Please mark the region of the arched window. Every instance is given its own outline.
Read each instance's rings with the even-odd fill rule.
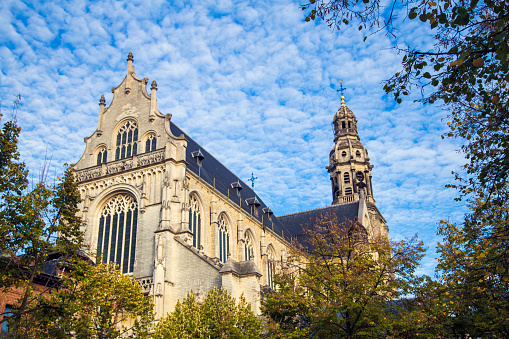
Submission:
[[[361,155],[360,151],[357,150],[356,153],[356,157],[361,157]]]
[[[344,183],[350,183],[350,176],[348,172],[345,172],[344,175]]]
[[[254,257],[253,242],[252,236],[250,232],[246,232],[245,234],[244,253],[244,260],[251,260],[252,257]]]
[[[154,151],[156,150],[156,146],[157,140],[156,136],[154,134],[150,134],[147,138],[145,144],[145,152],[149,152]]]
[[[97,157],[97,165],[101,165],[102,163],[106,163],[107,161],[107,151],[106,147],[102,147],[98,152]]]
[[[345,121],[342,121],[342,129],[345,129],[346,128],[346,124]]]
[[[270,246],[267,251],[267,284],[270,288],[275,289],[275,285],[273,280],[275,271],[275,263],[276,255],[274,249]]]
[[[228,231],[226,218],[224,214],[221,214],[219,218],[218,225],[218,231],[219,253],[219,260],[222,262],[226,262],[228,258],[229,252],[229,235]]]
[[[133,272],[135,256],[138,210],[138,206],[133,196],[120,194],[110,199],[103,208],[100,215],[98,240],[97,249],[97,257],[102,256],[104,262],[116,262],[124,274]]]
[[[127,121],[120,129],[117,135],[116,143],[116,147],[115,160],[123,159],[131,156],[137,154],[138,129],[135,121]]]
[[[193,234],[193,247],[200,249],[201,241],[201,216],[199,204],[196,196],[192,195],[190,198],[189,221],[189,229]]]

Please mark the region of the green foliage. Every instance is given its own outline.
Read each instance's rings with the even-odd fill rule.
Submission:
[[[509,255],[508,190],[509,160],[509,90],[507,84],[509,80],[509,2],[494,0],[483,1],[425,0],[421,2],[402,0],[401,5],[407,8],[408,19],[424,22],[435,35],[435,43],[432,47],[410,46],[403,50],[402,69],[384,83],[384,89],[399,102],[413,90],[422,90],[424,104],[443,103],[449,112],[448,132],[441,137],[459,138],[463,144],[461,148],[467,160],[461,172],[455,173],[456,183],[447,186],[458,189],[461,199],[467,199],[470,210],[461,226],[445,221],[440,222],[439,234],[445,238],[439,248],[440,260],[436,273],[444,279],[426,293],[446,309],[443,314],[450,314],[442,319],[451,333],[458,335],[509,337],[509,323],[507,297],[509,290]],[[332,1],[328,2],[319,0],[303,7],[313,6],[318,16],[338,27],[343,23],[342,16],[353,17],[349,12],[358,2]],[[353,16],[365,25],[374,26],[381,23],[390,29],[392,17],[382,20],[378,5],[379,0],[369,0],[374,10],[366,12],[359,11]]]
[[[19,153],[17,149],[20,128],[14,119],[3,124],[0,134],[0,279],[0,293],[17,287],[22,295],[15,309],[9,317],[10,325],[9,337],[24,335],[26,328],[20,328],[21,322],[31,318],[43,293],[47,292],[52,286],[40,286],[34,289],[34,282],[44,271],[45,264],[51,254],[60,253],[61,260],[65,262],[71,256],[76,253],[82,244],[83,236],[80,230],[81,222],[75,215],[80,198],[71,170],[67,170],[63,178],[53,185],[41,181],[29,188],[25,164],[19,160]],[[14,102],[16,111],[20,97]]]
[[[262,313],[272,320],[269,326],[275,337],[282,338],[306,338],[310,337],[329,338],[357,338],[382,336],[390,327],[390,320],[394,318],[393,301],[402,295],[414,292],[420,281],[413,276],[424,251],[422,243],[414,239],[391,243],[386,239],[371,239],[366,233],[365,229],[356,222],[340,223],[335,215],[326,215],[314,223],[313,229],[307,230],[306,234],[309,244],[308,249],[302,248],[293,254],[293,260],[281,268],[281,273],[274,278],[278,289],[267,294],[262,304]]]
[[[122,274],[115,263],[101,263],[96,266],[88,263],[78,262],[73,268],[71,276],[64,278],[64,282],[59,290],[52,293],[50,298],[41,300],[39,308],[31,322],[24,326],[31,328],[31,337],[36,338],[66,338],[73,337],[78,339],[97,338],[147,338],[153,318],[153,304],[151,299],[142,293],[140,285],[133,277]]]
[[[455,315],[449,319],[451,329],[459,335],[469,335],[473,337],[509,337],[509,269],[508,265],[509,259],[509,239],[507,235],[508,205],[504,206],[490,213],[490,219],[479,216],[475,218],[475,225],[470,225],[474,218],[467,218],[464,227],[459,228],[453,223],[442,221],[438,233],[443,236],[444,240],[437,248],[441,254],[437,271],[441,275],[443,296],[450,300],[450,304],[446,301],[450,314]],[[504,220],[503,224],[494,222],[493,219]],[[473,236],[471,231],[482,233]]]
[[[225,289],[214,289],[210,291],[202,302],[198,301],[195,295],[191,291],[181,304],[179,301],[175,307],[175,311],[159,322],[153,338],[158,339],[162,339],[177,338],[181,339],[194,338],[238,338],[236,339],[260,338],[262,333],[261,322],[251,310],[251,306],[242,296],[237,304],[235,300]]]

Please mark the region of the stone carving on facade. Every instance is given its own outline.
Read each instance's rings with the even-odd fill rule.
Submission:
[[[106,174],[113,174],[121,172],[132,169],[133,167],[133,161],[132,159],[128,159],[126,160],[118,161],[107,165],[106,170]]]
[[[79,171],[78,170],[75,174],[75,178],[76,182],[79,182],[91,180],[101,176],[101,166],[97,166],[95,167]]]
[[[117,116],[116,120],[117,122],[123,119],[123,118],[132,117],[137,118],[139,117],[137,108],[130,105],[131,104],[127,104],[122,107],[123,112],[119,115]]]
[[[153,293],[153,285],[154,285],[152,277],[148,277],[144,278],[138,279],[137,280],[141,287],[142,291],[142,293],[150,295],[154,294]]]
[[[159,162],[160,162],[165,159],[164,158],[165,153],[164,149],[162,150],[156,151],[144,154],[138,155],[137,158],[137,166],[144,166]]]

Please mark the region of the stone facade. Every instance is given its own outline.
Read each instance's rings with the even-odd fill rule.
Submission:
[[[271,263],[275,260],[285,260],[288,247],[298,225],[286,224],[278,219],[249,186],[245,184],[172,122],[170,114],[164,115],[157,108],[157,83],[152,81],[150,94],[146,89],[149,80],[135,76],[132,53],[127,58],[127,75],[119,86],[112,89],[114,96],[108,108],[102,96],[99,105],[99,119],[97,131],[85,139],[85,151],[81,158],[73,167],[83,201],[80,207],[86,233],[86,242],[92,254],[101,256],[103,261],[117,261],[124,273],[134,275],[146,293],[154,298],[157,320],[174,309],[177,300],[181,300],[191,291],[202,296],[215,287],[224,287],[236,298],[243,294],[255,312],[259,314],[261,286],[271,284]],[[369,216],[370,229],[377,219],[385,226],[385,221],[374,205],[370,182],[364,199],[363,187],[356,189],[356,202],[355,217]],[[359,165],[369,175],[369,158],[358,138],[347,142],[362,151],[364,162],[350,164],[352,175]],[[334,195],[334,204],[348,203]],[[339,150],[330,157],[336,163]],[[331,175],[343,169],[335,165]]]

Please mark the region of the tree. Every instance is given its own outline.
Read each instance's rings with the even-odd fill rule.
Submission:
[[[140,285],[133,277],[122,274],[117,265],[113,263],[106,264],[101,262],[97,266],[81,261],[74,265],[71,275],[65,278],[61,288],[57,291],[52,293],[50,298],[42,300],[33,319],[23,326],[31,329],[31,337],[36,338],[66,338],[73,337],[78,339],[99,338],[147,338],[153,319],[153,304],[151,299],[143,294]]]
[[[453,315],[449,320],[453,332],[464,337],[509,337],[509,285],[508,268],[509,262],[508,258],[509,240],[505,234],[497,235],[497,230],[503,227],[493,223],[493,219],[483,220],[475,219],[478,223],[475,228],[483,232],[488,228],[489,236],[471,237],[468,232],[470,220],[467,219],[467,226],[459,229],[455,223],[442,221],[439,232],[444,238],[443,242],[438,246],[440,257],[437,270],[442,280],[442,296],[447,299],[449,314]],[[497,220],[509,220],[508,207],[507,202],[504,207],[492,212]]]
[[[460,227],[448,221],[442,221],[438,233],[445,238],[439,249],[441,256],[437,274],[443,277],[443,290],[458,299],[453,310],[452,326],[464,326],[471,333],[497,333],[502,337],[507,336],[507,316],[505,312],[509,277],[509,254],[508,250],[509,226],[507,215],[509,160],[509,116],[508,112],[509,50],[509,4],[503,1],[491,0],[484,1],[426,0],[421,2],[405,0],[400,2],[393,0],[390,13],[385,16],[378,0],[363,0],[362,4],[358,2],[313,0],[302,9],[314,8],[308,16],[309,20],[319,16],[335,27],[348,23],[348,19],[358,19],[362,25],[358,29],[377,25],[386,26],[392,34],[393,10],[399,6],[404,7],[399,13],[411,20],[418,19],[429,26],[435,37],[435,45],[429,49],[423,49],[418,46],[409,46],[403,49],[402,70],[386,81],[384,87],[386,93],[392,93],[398,102],[412,90],[422,90],[423,96],[421,100],[424,104],[443,103],[448,109],[449,115],[447,124],[451,130],[442,137],[459,138],[463,144],[461,148],[467,160],[461,171],[455,173],[457,181],[447,186],[458,189],[461,199],[467,200],[470,209]]]
[[[261,322],[251,310],[251,306],[242,296],[237,304],[235,300],[226,290],[214,288],[210,291],[202,302],[198,300],[192,290],[188,295],[181,303],[178,301],[175,307],[175,311],[159,322],[154,335],[154,339],[160,339],[177,338],[181,339],[192,338],[231,338],[235,339],[250,338],[260,338],[262,333]]]
[[[3,124],[0,137],[0,293],[15,289],[20,292],[21,298],[8,317],[10,326],[8,337],[25,336],[27,329],[20,327],[22,321],[32,318],[42,294],[48,292],[51,287],[48,279],[45,285],[39,285],[35,288],[35,281],[43,273],[49,256],[55,253],[60,253],[61,260],[65,260],[78,252],[82,244],[83,237],[80,230],[81,220],[75,215],[80,198],[71,170],[67,170],[63,178],[53,185],[45,182],[45,176],[43,172],[39,182],[30,187],[27,177],[28,173],[23,162],[19,161],[19,154],[17,147],[20,128],[16,123],[15,116],[20,97],[16,99],[12,120]]]
[[[280,338],[357,338],[383,335],[387,330],[390,319],[394,314],[394,308],[399,306],[392,301],[413,291],[420,280],[413,275],[424,252],[423,244],[415,239],[389,243],[388,239],[374,239],[368,235],[365,228],[356,221],[338,222],[337,216],[328,214],[319,219],[306,232],[307,246],[294,253],[292,259],[275,278],[277,289],[267,294],[262,304],[262,313],[271,319],[274,335]]]

